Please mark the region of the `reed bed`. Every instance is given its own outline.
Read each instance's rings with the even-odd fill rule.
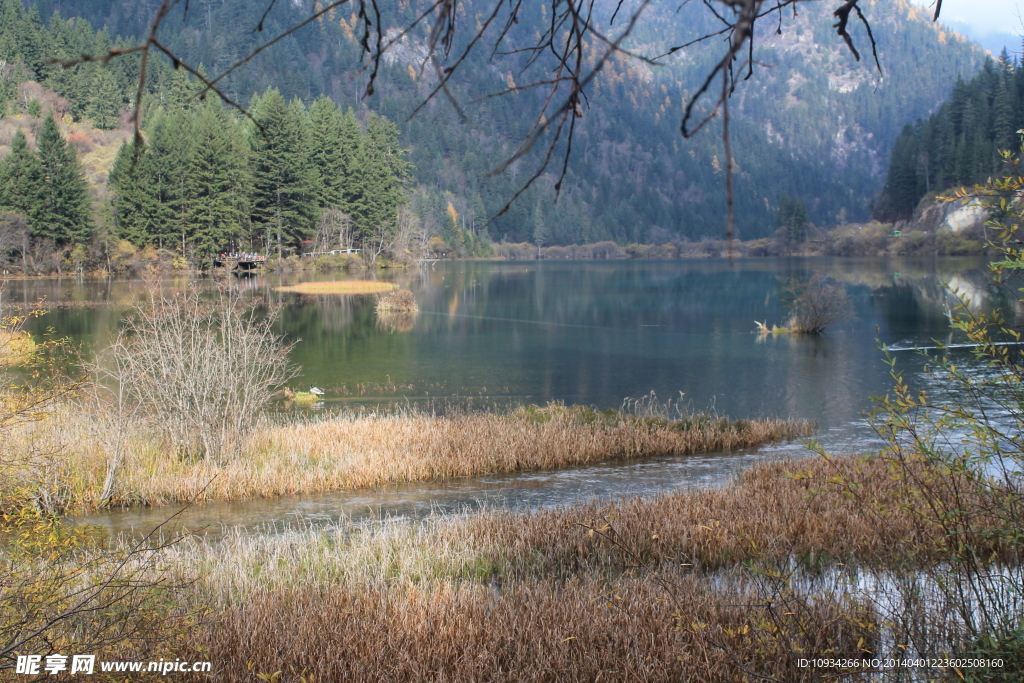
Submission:
[[[411,291],[402,289],[396,289],[383,294],[378,294],[376,298],[375,308],[378,313],[413,313],[418,312],[419,308]]]
[[[204,617],[190,629],[168,628],[160,648],[184,659],[212,661],[217,681],[465,681],[597,681],[888,680],[879,671],[799,666],[801,657],[852,658],[884,656],[893,646],[891,629],[903,628],[891,609],[908,623],[930,623],[932,642],[914,642],[921,652],[955,652],[960,635],[947,612],[928,612],[925,602],[876,601],[863,588],[881,577],[913,543],[935,541],[907,515],[884,513],[856,501],[858,491],[870,492],[874,503],[896,502],[901,490],[882,461],[852,458],[788,460],[754,466],[722,489],[674,492],[651,499],[634,499],[531,512],[496,512],[422,520],[399,520],[261,535],[233,534],[213,545],[191,536],[161,548],[149,559],[154,570],[196,577],[173,611]],[[904,576],[917,577],[930,559],[916,554]],[[906,590],[920,591],[916,578]]]
[[[934,562],[936,556],[923,551],[911,552],[913,545],[935,549],[944,539],[939,529],[922,529],[911,515],[889,512],[881,518],[878,506],[894,503],[901,491],[881,462],[850,457],[827,461],[812,459],[762,463],[750,468],[733,484],[717,489],[671,492],[651,498],[637,498],[526,512],[494,511],[439,519],[403,520],[266,534],[233,533],[215,547],[190,538],[172,550],[183,565],[204,568],[226,602],[242,601],[257,587],[281,590],[300,585],[325,589],[342,584],[367,585],[404,581],[456,580],[484,583],[535,580],[565,581],[581,574],[610,579],[626,574],[640,575],[685,567],[688,574],[716,572],[742,566],[798,565],[813,571],[854,563],[893,568]],[[979,546],[979,552],[1010,565],[1024,560],[991,540],[992,546]],[[871,491],[871,500],[859,501],[849,495],[850,488]]]
[[[171,456],[151,437],[139,432],[126,441],[112,504],[165,504],[193,500],[233,500],[472,476],[493,473],[583,465],[607,460],[690,454],[748,448],[772,441],[808,435],[813,427],[809,422],[776,419],[737,421],[698,415],[678,422],[640,418],[613,411],[598,413],[592,409],[554,405],[522,409],[509,414],[475,413],[437,417],[418,413],[346,415],[309,423],[260,427],[236,447],[237,456],[223,461],[189,460]],[[72,507],[87,508],[98,500],[109,452],[87,417],[70,414],[60,422],[63,442],[76,445],[64,468]]]
[[[310,295],[331,294],[373,294],[393,291],[399,286],[395,283],[369,280],[347,280],[343,281],[309,282],[292,285],[275,287],[275,291],[291,292]]]
[[[169,566],[187,566],[203,577],[195,597],[212,610],[210,620],[187,644],[216,663],[218,680],[248,680],[254,673],[285,672],[281,680],[436,681],[445,680],[513,681],[674,680],[713,681],[771,678],[788,681],[823,680],[836,672],[798,667],[800,656],[859,657],[879,650],[879,613],[844,582],[827,579],[813,585],[790,581],[793,558],[813,548],[837,570],[840,558],[871,566],[915,530],[908,517],[882,524],[832,485],[839,480],[889,496],[895,489],[884,467],[850,457],[829,462],[804,460],[757,465],[722,490],[679,492],[656,497],[526,513],[486,513],[453,518],[405,521],[259,536],[236,534],[213,546],[191,538],[163,552]]]
[[[562,583],[535,581],[496,590],[486,586],[436,582],[425,586],[412,584],[338,587],[325,591],[296,587],[285,592],[257,590],[248,604],[225,608],[196,642],[218,668],[217,681],[249,681],[254,673],[287,672],[280,680],[395,682],[401,681],[707,681],[746,680],[744,672],[756,671],[756,680],[814,681],[807,669],[798,668],[796,651],[828,652],[836,656],[859,656],[859,647],[873,637],[859,608],[804,600],[799,624],[793,610],[781,620],[782,629],[768,635],[761,622],[765,610],[743,607],[761,598],[752,587],[739,584],[725,591],[693,578],[678,576],[676,599],[670,600],[662,588],[648,580],[623,579],[612,585],[589,577]]]

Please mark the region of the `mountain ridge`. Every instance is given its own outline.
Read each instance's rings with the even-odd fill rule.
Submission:
[[[411,202],[430,230],[452,240],[463,230],[501,240],[564,244],[613,240],[621,243],[721,236],[724,229],[723,151],[716,127],[684,142],[677,133],[682,106],[716,56],[711,48],[692,47],[681,51],[662,68],[615,58],[596,81],[574,144],[574,153],[559,201],[554,203],[553,176],[546,175],[504,215],[488,222],[539,165],[536,153],[498,177],[487,175],[513,151],[529,127],[523,111],[538,112],[537,98],[526,92],[470,106],[465,104],[516,79],[516,61],[475,59],[451,88],[469,116],[466,121],[440,96],[407,122],[408,115],[429,91],[432,70],[415,68],[425,33],[412,33],[406,54],[400,50],[383,66],[375,96],[360,101],[363,82],[354,16],[339,12],[261,55],[246,72],[228,83],[229,93],[244,99],[261,86],[278,85],[288,95],[310,100],[322,92],[343,104],[378,112],[400,123],[418,184]],[[871,198],[881,189],[891,146],[903,123],[929,113],[949,92],[957,74],[969,76],[982,67],[984,52],[927,21],[920,10],[902,1],[864,5],[879,45],[883,74],[879,80],[868,55],[857,63],[834,32],[830,8],[819,4],[803,7],[797,17],[784,20],[782,36],[774,36],[775,22],[762,22],[756,35],[758,65],[753,78],[736,91],[733,128],[738,232],[743,239],[767,236],[774,230],[774,213],[783,194],[803,195],[813,223],[828,224],[866,218]],[[262,37],[248,29],[256,19],[242,0],[193,0],[188,22],[168,21],[164,26],[174,50],[214,71],[309,9],[294,3],[274,7]],[[674,3],[658,2],[635,34],[630,47],[664,48],[711,29],[713,18],[686,8],[677,16]],[[48,0],[39,4],[41,11],[70,10],[106,26],[111,34],[141,30],[149,2]],[[480,16],[483,0],[460,4],[466,24]],[[867,36],[858,24],[850,31],[864,52]],[[413,9],[404,2],[394,20],[412,17]],[[525,23],[541,20],[537,7]]]

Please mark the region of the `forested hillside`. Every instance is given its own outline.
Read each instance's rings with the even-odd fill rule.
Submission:
[[[428,233],[438,234],[457,248],[484,239],[563,244],[605,241],[654,243],[723,235],[724,218],[723,152],[717,123],[691,141],[678,135],[683,103],[718,56],[711,44],[682,49],[656,67],[624,58],[612,61],[596,80],[576,132],[571,162],[559,201],[554,203],[551,172],[492,223],[487,222],[538,167],[543,150],[534,150],[503,174],[488,176],[520,143],[542,105],[542,92],[532,90],[473,102],[515,83],[525,58],[515,55],[490,57],[489,48],[472,55],[451,90],[466,115],[464,119],[446,99],[438,97],[410,120],[409,116],[437,82],[431,68],[424,68],[425,29],[400,40],[382,66],[374,96],[363,98],[365,77],[358,44],[358,17],[340,9],[264,51],[225,82],[226,93],[248,106],[271,86],[287,101],[299,97],[308,106],[323,94],[354,114],[364,127],[372,111],[397,123],[413,176],[410,204]],[[882,78],[869,61],[857,62],[833,32],[831,7],[811,2],[795,17],[786,16],[781,37],[774,23],[757,28],[758,68],[736,93],[732,131],[736,153],[737,227],[742,239],[771,235],[782,196],[801,198],[813,223],[828,224],[866,218],[871,197],[882,187],[890,147],[898,132],[892,123],[926,115],[947,95],[958,76],[971,77],[984,61],[981,51],[935,25],[910,5],[897,1],[866,5],[879,48]],[[112,61],[109,73],[94,65],[77,66],[70,75],[42,65],[45,52],[99,51],[116,36],[140,36],[158,3],[154,0],[38,0],[28,30],[80,37],[47,41],[17,37],[14,41],[28,58],[30,75],[72,100],[73,116],[90,117],[99,125],[113,125],[112,101],[123,111],[131,104],[137,67],[131,58]],[[169,46],[210,73],[218,72],[309,11],[299,2],[275,4],[261,32],[254,32],[257,11],[245,0],[193,0],[184,21],[180,9],[165,21],[162,35]],[[655,55],[715,28],[714,18],[699,7],[661,0],[650,7],[631,39],[630,49]],[[516,35],[528,40],[545,25],[543,2],[524,14]],[[173,72],[165,65],[154,66],[148,90],[159,100]],[[417,3],[401,3],[384,18],[397,25],[415,18]],[[461,22],[478,22],[487,0],[460,2]],[[84,23],[65,20],[76,15],[103,29],[87,43]],[[80,71],[81,95],[61,83]],[[54,31],[52,13],[59,12],[66,29]],[[854,28],[854,38],[865,45],[863,28]],[[5,79],[9,99],[16,76]],[[13,54],[7,37],[0,50]]]
[[[221,250],[294,252],[314,248],[314,236],[330,242],[327,248],[358,245],[377,252],[394,247],[397,214],[407,200],[409,166],[394,123],[371,112],[361,125],[351,108],[345,112],[324,95],[307,107],[297,97],[287,101],[275,87],[249,99],[249,119],[212,98],[198,99],[198,81],[161,61],[152,63],[143,100],[143,145],[125,140],[109,168],[108,182],[97,179],[90,195],[75,146],[92,146],[90,138],[75,132],[65,137],[57,123],[78,119],[101,129],[123,128],[138,87],[138,58],[113,60],[107,68],[95,62],[65,70],[45,63],[43,54],[63,58],[103,52],[115,45],[104,32],[94,32],[86,21],[53,16],[45,25],[34,10],[25,12],[17,0],[8,0],[0,9],[0,48],[8,70],[0,94],[0,110],[7,114],[4,130],[11,132],[10,151],[0,162],[0,209],[5,212],[2,246],[20,252],[21,260],[49,261],[59,270],[63,261],[83,262],[91,256],[81,247],[68,257],[71,245],[92,246],[92,261],[102,260],[118,241],[173,251],[195,263],[208,263],[211,255]],[[122,131],[110,143],[131,137]]]
[[[1019,132],[1024,126],[1024,67],[1004,52],[997,61],[988,61],[980,73],[969,80],[958,79],[950,97],[932,116],[906,125],[894,144],[883,199],[876,214],[887,220],[909,218],[922,197],[931,192],[940,192],[958,186],[984,182],[988,177],[1004,175],[1006,168],[999,155],[1000,150],[1018,151],[1021,143]]]

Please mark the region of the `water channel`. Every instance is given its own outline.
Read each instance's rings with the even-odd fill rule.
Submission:
[[[959,340],[950,335],[947,313],[952,301],[943,283],[958,288],[975,308],[1009,305],[989,284],[985,264],[981,258],[932,258],[928,259],[785,259],[673,261],[555,262],[435,262],[385,274],[413,292],[421,312],[403,325],[384,324],[375,317],[372,296],[303,296],[274,291],[275,285],[310,279],[339,279],[337,275],[264,274],[230,281],[247,295],[282,305],[279,331],[297,343],[292,357],[304,370],[294,388],[317,384],[327,395],[314,409],[321,414],[361,406],[406,403],[434,411],[453,406],[498,410],[517,404],[559,401],[611,408],[652,391],[662,398],[682,396],[692,409],[740,418],[783,416],[816,420],[819,441],[832,451],[861,452],[878,443],[864,416],[872,396],[884,394],[892,384],[876,339],[894,349],[911,382],[940,391],[909,348]],[[806,453],[802,443],[767,446],[752,452],[616,463],[551,472],[532,472],[353,492],[193,506],[174,523],[215,533],[232,526],[272,529],[297,524],[325,524],[335,520],[451,513],[484,507],[529,508],[591,498],[653,493],[677,488],[718,484],[758,459]],[[183,288],[187,281],[96,281],[65,279],[9,282],[3,301],[28,304],[45,296],[51,312],[34,322],[36,332],[48,327],[81,343],[87,356],[107,344],[123,312],[156,284],[166,289]],[[783,324],[787,317],[787,288],[792,279],[805,280],[819,271],[845,286],[857,317],[817,338],[757,337],[754,321]],[[118,531],[148,528],[168,517],[168,509],[133,509],[88,516],[87,521]]]

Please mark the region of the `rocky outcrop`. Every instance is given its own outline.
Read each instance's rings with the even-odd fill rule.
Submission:
[[[932,197],[927,197],[919,203],[911,218],[894,222],[893,229],[905,232],[919,231],[933,234],[945,230],[957,233],[969,232],[983,226],[988,217],[988,210],[976,199],[969,200],[966,204],[961,201],[945,202]]]

